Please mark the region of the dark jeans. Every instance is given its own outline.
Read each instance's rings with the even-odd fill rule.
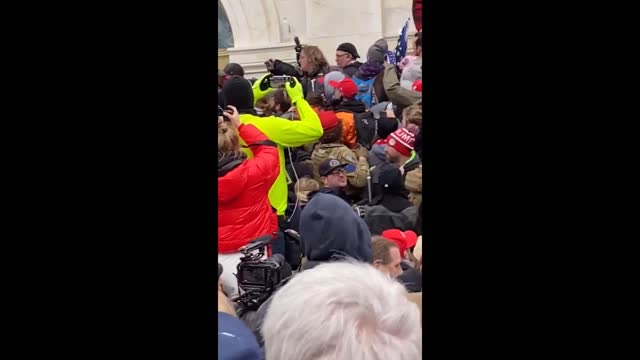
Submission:
[[[279,216],[278,219],[279,226],[276,238],[271,242],[272,248],[272,255],[277,254],[285,255],[285,236],[284,231],[286,228],[286,220],[285,216]]]

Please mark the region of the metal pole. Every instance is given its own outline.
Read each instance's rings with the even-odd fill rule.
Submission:
[[[371,180],[370,168],[368,168],[367,180],[368,192],[368,197],[369,205],[371,204],[372,200]]]

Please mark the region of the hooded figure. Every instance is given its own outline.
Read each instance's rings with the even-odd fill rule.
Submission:
[[[372,102],[372,105],[380,102],[389,101],[389,99],[385,91],[383,80],[384,70],[385,56],[388,49],[388,45],[385,39],[379,39],[370,47],[367,53],[367,61],[363,64],[360,67],[353,77],[360,90],[363,92],[361,83],[364,82],[368,84],[369,80],[373,79],[373,83],[371,85],[373,88],[373,95],[376,101]]]
[[[366,224],[354,211],[351,207],[338,197],[320,192],[314,195],[301,213],[300,229],[302,253],[307,260],[302,266],[302,271],[310,269],[324,262],[340,261],[348,258],[367,263],[372,263],[372,247],[371,234]],[[263,339],[260,330],[273,297],[272,295],[257,311],[250,311],[243,315],[242,319],[254,333],[260,345],[263,345]]]
[[[371,78],[376,76],[382,72],[384,68],[385,56],[388,49],[388,45],[385,39],[379,39],[370,47],[367,53],[367,61],[362,65],[360,67],[354,76],[360,79],[365,80],[371,79]]]
[[[323,262],[339,261],[345,258],[352,258],[369,264],[372,260],[372,251],[371,234],[366,224],[347,203],[335,196],[318,192],[309,202],[301,213],[300,229],[302,252],[307,261],[303,266],[303,269],[309,269]]]
[[[388,45],[386,39],[379,39],[370,47],[367,53],[367,62],[373,62],[379,64],[384,63],[386,54],[388,50]]]

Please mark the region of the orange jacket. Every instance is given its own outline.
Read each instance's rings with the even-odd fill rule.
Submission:
[[[355,123],[355,117],[354,113],[348,112],[336,112],[338,119],[340,119],[342,126],[342,136],[341,140],[344,145],[353,150],[356,146],[356,141],[357,139]]]

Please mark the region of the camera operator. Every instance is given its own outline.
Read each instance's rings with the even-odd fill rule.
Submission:
[[[225,104],[236,106],[240,115],[240,123],[252,125],[265,134],[268,139],[276,143],[279,161],[276,167],[279,171],[276,181],[269,191],[269,199],[271,204],[276,210],[278,218],[279,229],[277,237],[272,244],[272,253],[277,254],[284,254],[285,250],[284,230],[286,226],[285,212],[287,207],[288,192],[286,175],[284,147],[296,147],[316,141],[322,136],[323,132],[318,116],[303,97],[302,84],[295,78],[291,78],[284,86],[291,103],[296,106],[300,121],[291,121],[274,116],[266,117],[258,117],[254,107],[256,101],[273,91],[270,82],[271,74],[266,74],[252,86],[246,79],[235,78],[226,83],[223,89],[223,93]],[[242,148],[249,158],[254,156],[250,148]],[[242,216],[244,220],[249,222],[251,218]]]
[[[372,263],[372,252],[371,233],[362,219],[358,217],[351,207],[345,202],[333,195],[317,193],[309,202],[301,213],[300,222],[300,230],[302,250],[304,259],[301,270],[303,272],[323,263],[342,261],[348,259],[366,263]],[[262,343],[260,329],[273,295],[261,305],[258,310],[246,313],[242,318],[255,333],[260,343]]]
[[[277,217],[268,200],[268,192],[278,175],[278,151],[275,144],[254,126],[240,123],[238,111],[232,106],[228,106],[231,110],[218,117],[218,243],[218,259],[224,268],[234,269],[240,260],[239,249],[257,237],[267,234],[275,234],[278,225]],[[236,294],[236,281],[230,270],[222,275],[223,284],[229,288],[229,295]],[[240,150],[241,138],[253,150],[254,158],[250,159]]]

